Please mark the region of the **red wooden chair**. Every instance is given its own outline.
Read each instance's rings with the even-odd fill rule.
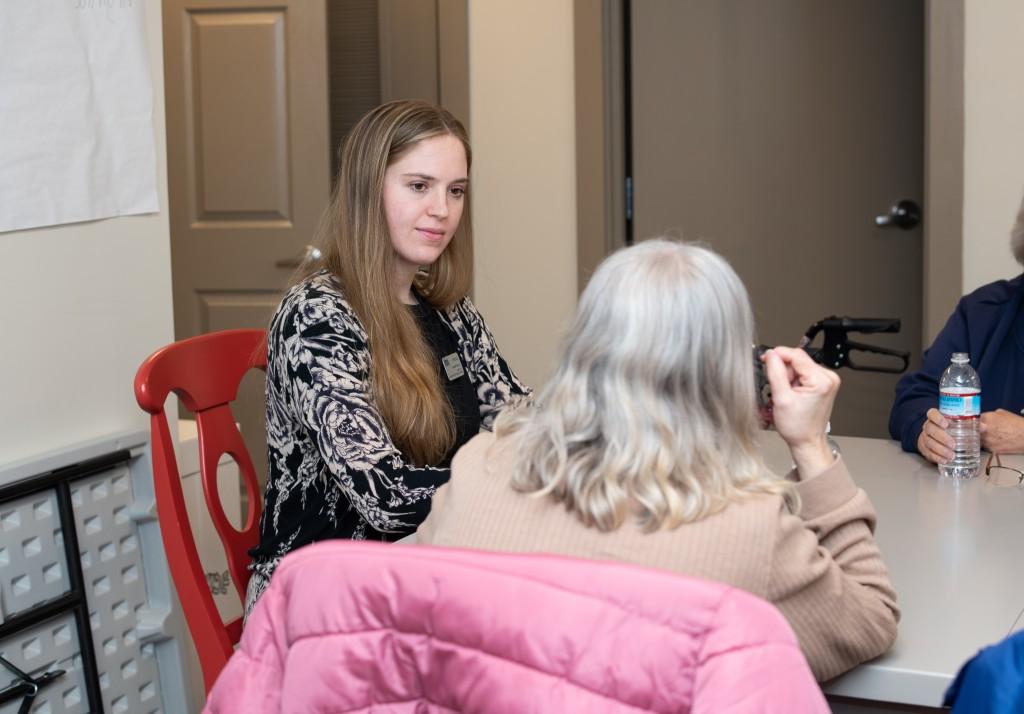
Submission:
[[[251,368],[266,370],[265,330],[243,329],[205,334],[165,346],[147,358],[136,373],[134,388],[138,405],[151,415],[151,448],[156,501],[161,533],[171,573],[200,660],[205,687],[208,692],[241,638],[242,618],[226,623],[222,622],[200,560],[187,513],[178,467],[163,405],[171,391],[196,415],[202,486],[205,500],[225,551],[232,580],[243,600],[250,575],[248,550],[257,544],[261,499],[254,468],[230,409],[230,402],[235,399],[241,379]],[[217,465],[225,452],[235,459],[248,494],[248,507],[243,529],[237,530],[227,519],[218,490]]]

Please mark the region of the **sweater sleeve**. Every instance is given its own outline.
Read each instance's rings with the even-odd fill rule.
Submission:
[[[873,535],[875,512],[865,492],[856,488],[841,458],[825,472],[796,486],[802,502],[800,516],[781,511],[779,534],[773,551],[771,571],[767,589],[768,597],[786,616],[793,628],[815,676],[820,681],[827,680],[887,651],[895,640],[899,613],[894,592]]]
[[[939,382],[953,352],[968,351],[968,335],[965,303],[962,298],[945,326],[928,349],[923,354],[921,368],[901,378],[897,384],[889,422],[889,431],[892,438],[900,441],[904,451],[914,453],[918,451],[917,440],[929,409],[938,405]]]
[[[337,301],[326,299],[303,304],[293,317],[294,333],[285,337],[283,346],[292,393],[291,400],[302,424],[329,471],[329,477],[362,518],[376,531],[395,534],[410,534],[429,512],[432,494],[451,476],[448,468],[418,467],[408,462],[394,443],[370,395],[369,380],[369,352],[361,329]]]

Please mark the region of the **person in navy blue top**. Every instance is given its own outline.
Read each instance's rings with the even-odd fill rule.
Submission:
[[[1021,308],[1024,291],[1024,274],[1011,280],[999,280],[981,287],[960,300],[954,312],[929,349],[923,353],[922,369],[904,376],[898,383],[889,423],[890,436],[900,441],[905,451],[919,453],[930,461],[941,464],[953,457],[953,441],[946,431],[948,423],[937,409],[940,378],[954,352],[966,352],[979,375],[982,387],[981,435],[983,448],[993,453],[1024,453],[1024,313]],[[1018,262],[1024,265],[1024,203],[1022,203],[1011,236],[1011,247]]]

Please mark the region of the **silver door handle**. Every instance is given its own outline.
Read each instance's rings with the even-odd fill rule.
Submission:
[[[285,269],[295,269],[306,263],[318,260],[322,257],[322,252],[317,248],[311,245],[307,245],[302,256],[297,258],[283,259],[275,262],[275,267]]]

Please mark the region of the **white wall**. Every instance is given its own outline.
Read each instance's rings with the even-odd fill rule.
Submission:
[[[0,234],[0,466],[72,444],[124,430],[148,427],[148,419],[135,403],[131,384],[138,365],[150,352],[173,339],[164,116],[162,39],[160,2],[144,4],[154,93],[154,127],[157,145],[158,193],[161,213]]]
[[[1019,0],[966,0],[964,7],[964,128],[963,293],[986,283],[1020,274],[1021,268],[1011,256],[1008,246],[1008,236],[1024,191],[1024,3]]]
[[[470,0],[469,11],[470,122],[474,155],[473,182],[473,223],[475,242],[475,299],[512,368],[529,385],[540,388],[554,366],[558,340],[573,313],[577,297],[576,278],[575,131],[572,0],[518,0],[514,1]]]

